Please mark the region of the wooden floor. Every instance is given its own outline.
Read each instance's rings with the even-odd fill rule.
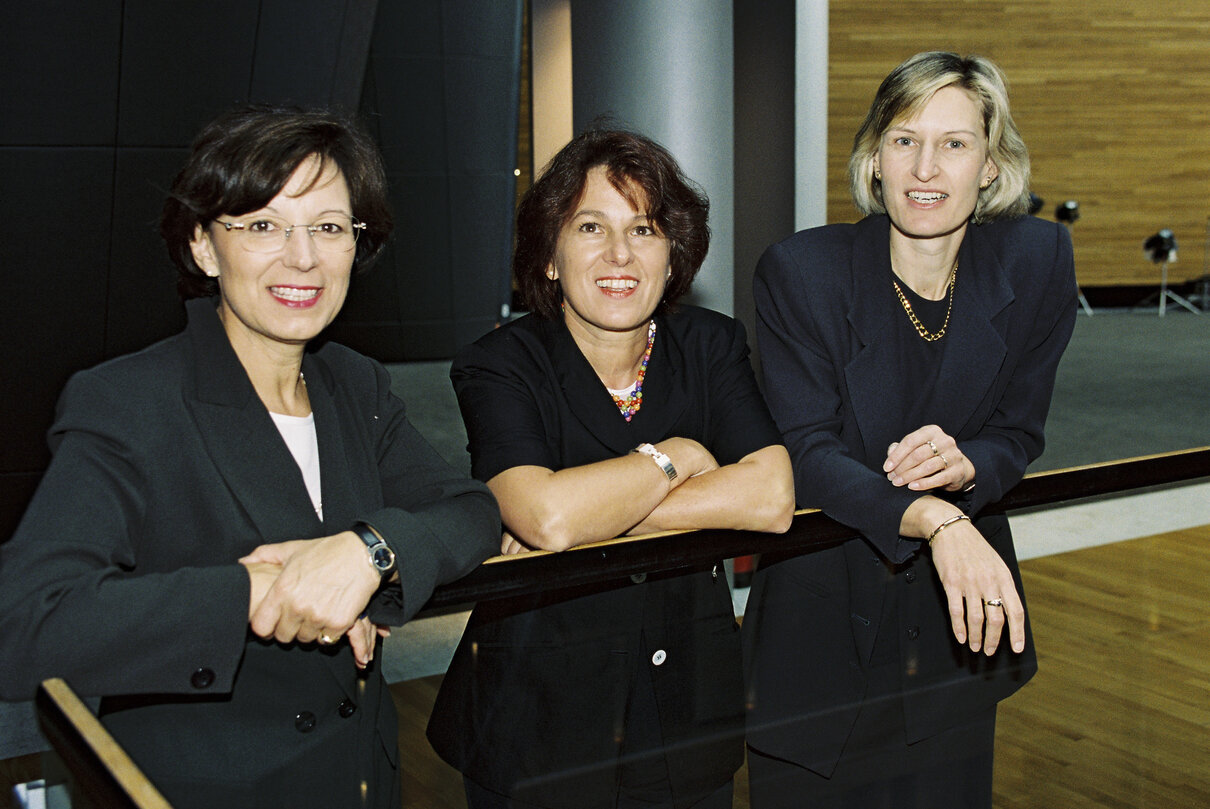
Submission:
[[[1203,809],[1210,806],[1210,526],[1029,560],[1021,564],[1040,660],[1040,672],[1022,691],[1002,704],[998,715],[995,802],[996,809],[1093,809]],[[441,678],[430,677],[391,686],[399,712],[405,807],[420,809],[465,809],[459,774],[435,756],[422,733]],[[738,774],[735,808],[748,809],[745,771]]]

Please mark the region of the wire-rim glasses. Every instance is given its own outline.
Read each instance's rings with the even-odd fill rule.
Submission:
[[[343,214],[328,214],[309,225],[293,225],[275,217],[259,216],[244,222],[228,222],[216,219],[214,223],[223,226],[228,233],[237,234],[238,241],[245,250],[256,253],[274,253],[282,250],[286,247],[291,234],[296,230],[304,230],[309,234],[316,249],[327,253],[345,253],[353,249],[360,232],[366,228],[366,224],[351,216]]]

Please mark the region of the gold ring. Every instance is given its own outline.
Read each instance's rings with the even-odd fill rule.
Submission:
[[[949,463],[944,454],[939,454],[939,458],[942,460],[945,469],[948,469]]]
[[[934,456],[939,455],[939,450],[935,444],[931,439],[926,442],[931,449]]]
[[[333,637],[326,634],[321,634],[318,639],[320,644],[326,645],[330,645],[335,643],[337,639]]]
[[[990,599],[984,599],[983,603],[988,606],[1003,608],[1003,603],[1001,598],[997,597]]]

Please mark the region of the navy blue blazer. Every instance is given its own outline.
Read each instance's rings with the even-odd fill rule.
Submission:
[[[248,630],[249,579],[237,559],[262,543],[331,535],[362,519],[376,527],[398,555],[401,586],[386,586],[371,603],[370,616],[378,623],[401,625],[425,603],[435,585],[465,574],[499,547],[499,519],[494,500],[482,484],[458,476],[412,428],[381,364],[332,343],[307,353],[303,361],[319,444],[324,520],[317,518],[298,467],[225,336],[211,300],[189,301],[187,330],[175,337],[73,376],[63,393],[51,435],[54,457],[13,539],[0,547],[0,696],[27,700],[45,677],[62,676],[81,694],[102,696],[101,717],[110,731],[176,807],[398,806],[395,710],[376,664],[359,676],[349,645],[283,644],[259,639]],[[369,804],[362,804],[362,783],[368,783]]]
[[[650,677],[676,807],[688,806],[727,782],[743,760],[743,706],[739,638],[726,578],[720,564],[715,571],[654,574],[588,587],[478,604],[445,678],[430,719],[428,735],[438,754],[479,784],[540,806],[580,809],[613,807],[616,802],[617,770],[634,678]],[[450,370],[468,431],[474,475],[484,481],[516,465],[531,464],[557,470],[625,455],[637,445],[676,436],[699,440],[723,466],[781,440],[755,383],[742,324],[715,312],[683,305],[673,314],[656,316],[658,330],[645,379],[642,409],[627,423],[563,323],[528,316],[490,333],[461,352]]]
[[[756,575],[744,625],[749,697],[749,744],[763,752],[830,774],[865,694],[863,668],[869,660],[888,588],[896,588],[908,741],[925,738],[993,704],[1023,684],[1037,667],[1031,639],[1021,656],[1005,650],[990,658],[971,654],[952,637],[942,589],[920,540],[897,534],[902,513],[921,494],[892,486],[881,469],[889,444],[929,422],[953,436],[976,469],[976,486],[967,493],[946,496],[973,517],[1015,485],[1043,447],[1043,429],[1058,363],[1074,327],[1076,292],[1070,237],[1064,227],[1030,217],[969,226],[962,245],[951,315],[934,387],[924,391],[900,370],[891,331],[907,321],[891,284],[888,218],[876,215],[860,222],[805,230],[769,248],[759,262],[754,287],[766,397],[791,454],[799,507],[818,507],[865,539],[768,565]],[[1006,520],[977,517],[976,525],[1018,576]],[[924,399],[925,422],[906,424],[904,413]]]

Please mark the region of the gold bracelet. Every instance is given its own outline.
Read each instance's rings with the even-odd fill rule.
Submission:
[[[960,514],[949,518],[940,523],[927,537],[927,543],[931,548],[935,538],[940,532],[951,525],[961,521],[970,521],[970,517],[964,514]]]

